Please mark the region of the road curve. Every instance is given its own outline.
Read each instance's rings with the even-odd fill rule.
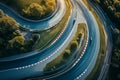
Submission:
[[[21,24],[19,25],[23,25],[23,28],[25,24],[29,26],[26,26],[26,28],[30,27],[30,30],[31,31],[36,31],[37,29],[37,31],[49,29],[50,28],[55,26],[53,25],[56,25],[58,21],[59,23],[59,20],[61,20],[65,13],[66,9],[65,6],[66,8],[64,1],[65,0],[60,0],[60,3],[59,0],[57,4],[61,5],[58,7],[60,7],[57,13],[55,13],[57,14],[52,17],[54,18],[50,18],[50,19],[46,21],[42,21],[41,23],[41,21],[37,22],[31,22],[27,20],[25,20],[17,15],[18,14],[14,13],[15,12],[10,10],[12,9],[10,9],[5,5],[2,3],[0,3],[0,9],[1,9],[8,15],[12,17],[18,22]],[[7,61],[11,61],[19,59],[24,58],[31,56],[32,56],[38,53],[37,51],[33,51],[31,52],[30,52],[23,54],[13,56],[6,58],[8,57],[4,58],[1,59],[0,57],[0,62]],[[47,22],[48,24],[48,21],[50,25],[48,26]],[[34,29],[31,28],[32,26]]]
[[[36,20],[32,20],[22,16],[20,13],[7,5],[3,3],[0,4],[6,7],[11,11],[24,20],[31,22],[38,22],[47,20],[53,17],[58,11],[60,7],[60,3],[59,0],[56,0],[56,7],[53,13],[50,14],[45,17],[46,18]]]
[[[8,62],[4,62],[0,68],[0,70],[1,68],[0,73],[2,77],[0,77],[0,79],[8,79],[6,78],[13,79],[21,79],[32,76],[41,75],[43,74],[43,69],[47,63],[48,63],[57,57],[65,48],[69,43],[73,37],[75,33],[77,28],[73,26],[77,23],[73,23],[75,22],[74,20],[76,16],[75,16],[76,11],[74,10],[72,13],[72,14],[67,25],[67,27],[65,31],[64,31],[62,35],[54,44],[55,45],[53,45],[42,52],[41,53],[43,54],[40,54],[40,53],[34,56],[28,57],[30,58],[14,61]],[[22,73],[28,72],[28,71],[30,72],[25,74],[27,75],[25,75]],[[16,74],[14,75],[9,75],[11,74]],[[7,75],[7,77],[3,77],[5,76]],[[38,50],[37,52],[39,52]],[[22,76],[19,76],[20,75]],[[15,76],[17,77],[14,77]]]
[[[114,26],[111,22],[108,17],[104,15],[100,7],[95,3],[89,0],[88,1],[91,6],[92,6],[99,16],[101,20],[105,30],[107,38],[107,46],[106,51],[105,55],[106,53],[105,58],[103,64],[102,68],[101,66],[101,71],[99,76],[98,79],[99,80],[105,80],[106,77],[108,72],[111,60],[112,53],[111,55],[113,44],[111,30],[112,29],[114,29]],[[107,23],[111,24],[108,26],[106,23],[107,20]]]
[[[7,6],[3,5],[4,4],[0,2],[0,9],[2,9],[5,13],[11,17],[12,17],[23,26],[30,29],[31,31],[35,30],[39,31],[37,30],[45,30],[50,28],[54,26],[58,23],[59,23],[60,19],[61,20],[65,13],[66,7],[64,1],[65,0],[59,0],[58,2],[59,6],[58,4],[59,7],[58,10],[55,15],[51,18],[47,20],[44,21],[32,22],[22,18],[12,11],[11,12],[11,8],[10,10]]]
[[[81,8],[84,14],[84,16],[86,19],[88,25],[89,31],[89,37],[88,37],[89,39],[87,47],[85,52],[84,55],[83,54],[79,61],[72,69],[65,73],[60,76],[56,77],[53,76],[52,78],[46,78],[49,80],[49,79],[52,80],[57,80],[55,79],[60,80],[75,80],[73,79],[78,80],[84,80],[90,73],[94,67],[94,66],[96,62],[100,47],[100,38],[99,29],[97,23],[94,18],[91,12],[87,9],[82,1],[76,0],[75,2],[77,3],[75,4],[79,6],[78,9],[80,8]],[[92,36],[92,40],[93,39],[91,43],[90,44],[90,39]],[[76,10],[78,11],[80,10]]]
[[[39,54],[23,59],[18,60],[9,62],[2,63],[3,66],[0,66],[0,75],[1,75],[0,79],[3,80],[4,78],[4,80],[9,78],[10,79],[21,79],[29,77],[41,76],[44,75],[43,70],[47,63],[48,63],[55,59],[66,47],[72,39],[75,34],[75,33],[77,29],[77,24],[79,21],[79,20],[76,15],[76,13],[80,13],[81,9],[83,13],[87,23],[89,31],[88,39],[87,43],[86,48],[83,55],[79,58],[73,67],[73,68],[68,71],[64,73],[64,71],[61,75],[57,76],[54,76],[49,78],[45,78],[45,79],[52,80],[84,80],[90,73],[93,69],[95,65],[98,55],[100,47],[100,35],[98,25],[93,15],[92,14],[86,7],[82,1],[83,0],[71,0],[72,3],[76,5],[73,5],[73,10],[71,15],[69,19],[69,21],[65,30],[58,40],[52,45],[48,48],[41,52],[40,51],[36,51],[36,53],[40,53]],[[104,23],[104,19],[102,15],[100,13],[100,19],[101,17]],[[108,62],[108,58],[106,58],[105,61],[105,63]],[[6,12],[10,15],[13,15],[9,12]],[[1,8],[3,9],[3,5],[2,7],[0,5],[0,9]],[[21,23],[25,24],[24,23],[23,20]],[[16,74],[14,75],[9,75],[11,74]],[[92,41],[89,40],[92,38]],[[63,2],[65,1],[61,0],[59,1],[63,1]],[[109,32],[105,27],[105,29]],[[108,44],[109,46],[109,42],[108,40]],[[15,19],[18,18],[17,16]],[[6,76],[7,74],[7,77],[3,77]],[[53,25],[54,24],[50,25],[53,26]],[[109,53],[108,50],[107,53]],[[15,75],[16,77],[16,78],[14,77]],[[106,26],[105,24],[103,25]],[[37,23],[36,25],[38,25]],[[105,69],[104,67],[103,69]],[[40,27],[40,24],[39,25]],[[41,53],[43,54],[40,54]],[[27,72],[29,73],[26,73]]]

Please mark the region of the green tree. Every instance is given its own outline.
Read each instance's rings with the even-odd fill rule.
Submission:
[[[11,38],[14,31],[19,30],[19,26],[16,22],[16,21],[11,18],[7,16],[2,16],[4,17],[0,18],[0,36],[2,36],[5,38],[5,37],[8,38],[7,34],[8,35],[11,35],[9,37]],[[2,35],[7,35],[5,36]]]
[[[65,50],[63,57],[64,59],[68,58],[71,54],[71,51],[69,50]]]
[[[44,9],[42,6],[37,3],[31,3],[29,7],[27,9],[23,9],[24,14],[29,16],[30,17],[39,18],[45,14]]]
[[[70,49],[72,53],[75,52],[78,47],[78,42],[76,41],[72,41],[71,44]]]
[[[46,6],[47,11],[45,12],[49,13],[53,12],[55,8],[55,1],[53,0],[47,0],[46,3],[47,8]]]
[[[116,28],[117,29],[114,29],[113,34],[114,44],[117,45],[115,46],[119,48],[120,46],[120,31]]]
[[[10,48],[17,48],[18,49],[25,45],[25,38],[22,36],[17,36],[12,39],[8,41],[8,42],[10,46]]]
[[[3,15],[1,16],[0,21],[0,57],[12,56],[13,55],[29,51],[30,49],[31,51],[32,46],[34,43],[34,42],[30,40],[28,41],[26,41],[25,37],[21,35],[21,29],[20,31],[19,26],[17,22],[13,19],[7,15],[6,15],[2,12]]]

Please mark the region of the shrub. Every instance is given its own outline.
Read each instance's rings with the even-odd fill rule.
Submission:
[[[64,59],[68,58],[71,54],[71,51],[69,50],[65,50],[63,56]]]
[[[23,9],[23,13],[28,16],[30,17],[37,18],[38,18],[44,15],[45,13],[45,12],[44,8],[37,3],[31,3],[28,7],[27,9]]]
[[[72,53],[75,52],[75,51],[78,47],[78,42],[76,41],[72,41],[71,44],[70,49]]]

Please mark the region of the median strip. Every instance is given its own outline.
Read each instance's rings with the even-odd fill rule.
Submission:
[[[41,50],[47,48],[49,46],[59,38],[61,33],[63,33],[66,27],[67,23],[69,19],[70,14],[71,14],[72,9],[71,2],[70,4],[68,0],[65,0],[66,8],[66,10],[65,14],[60,22],[52,28],[50,29],[38,32],[34,32],[38,34],[39,34],[41,38],[38,42],[38,43],[34,48],[34,49],[38,49]]]
[[[73,56],[73,55],[76,51],[77,50],[79,45],[80,45],[81,42],[80,42],[84,33],[85,28],[86,26],[85,25],[81,23],[82,24],[79,24],[76,34],[72,40],[63,52],[55,59],[49,63],[48,63],[44,69],[45,72],[57,70],[58,68],[64,65],[68,62],[69,62],[69,61]]]

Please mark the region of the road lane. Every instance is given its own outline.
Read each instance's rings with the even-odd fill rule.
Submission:
[[[57,57],[65,48],[69,43],[73,37],[75,33],[77,28],[73,26],[77,23],[74,24],[74,20],[76,16],[75,16],[76,11],[74,10],[72,13],[71,17],[70,18],[66,29],[63,33],[63,35],[58,39],[59,40],[55,42],[54,45],[53,45],[47,49],[42,52],[41,52],[42,54],[39,53],[39,54],[36,55],[28,58],[26,59],[19,60],[11,62],[4,63],[3,66],[0,66],[0,69],[4,68],[3,69],[3,70],[0,71],[0,73],[2,77],[0,77],[0,79],[8,79],[6,78],[13,79],[20,79],[28,77],[37,75],[41,75],[43,74],[42,72],[45,65]],[[13,73],[15,73],[13,74],[17,73],[15,78],[14,75],[9,75],[11,74]],[[29,71],[30,72],[25,74],[27,75],[22,74],[28,71]],[[3,77],[6,75],[7,75],[7,77]],[[4,69],[5,67],[7,69]],[[19,76],[20,75],[22,76]]]
[[[32,22],[24,19],[20,17],[15,13],[9,9],[8,10],[7,6],[3,5],[0,1],[0,9],[2,9],[5,13],[11,17],[12,17],[23,26],[29,28],[31,31],[36,30],[45,30],[50,28],[54,26],[58,23],[59,23],[59,22],[62,18],[64,15],[66,10],[66,6],[65,5],[64,0],[60,0],[58,1],[59,5],[59,8],[57,9],[59,9],[53,17],[47,20],[35,22]]]
[[[86,78],[92,70],[93,69],[96,62],[100,47],[100,38],[99,29],[97,23],[92,14],[83,4],[81,1],[77,1],[79,2],[75,2],[79,5],[79,8],[81,8],[83,12],[87,22],[89,30],[89,40],[87,48],[85,52],[85,53],[80,60],[71,70],[60,76],[50,79],[51,80],[57,80],[55,79],[60,80],[73,80],[75,79],[82,80]],[[90,44],[90,39],[92,36],[92,41]]]

